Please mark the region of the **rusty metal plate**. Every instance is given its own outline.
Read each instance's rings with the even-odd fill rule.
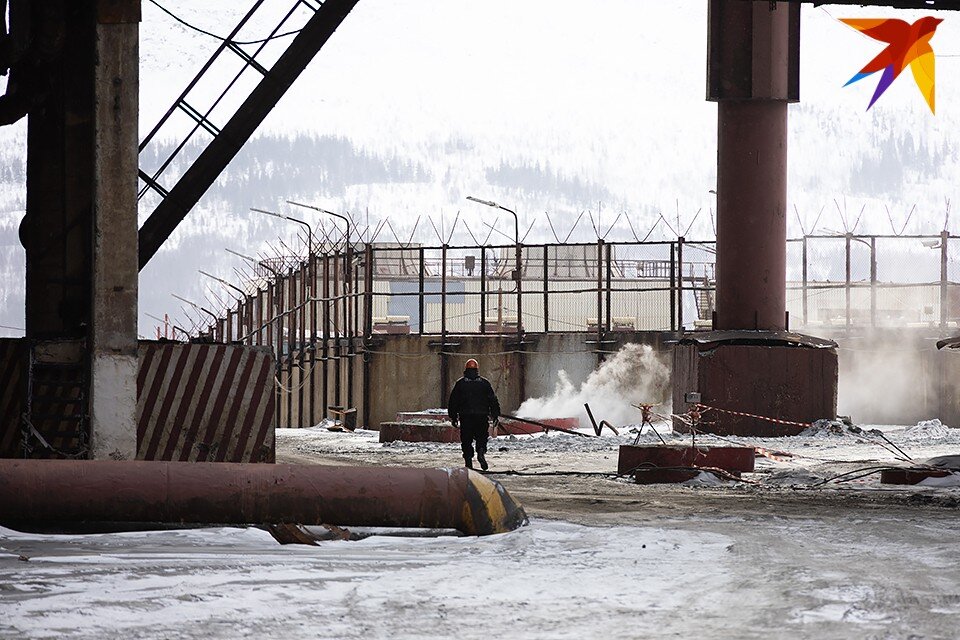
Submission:
[[[618,465],[618,475],[627,475],[640,468],[674,469],[688,467],[721,469],[728,472],[753,472],[755,463],[755,449],[751,447],[714,447],[702,446],[694,447],[683,445],[655,445],[649,446],[621,445],[619,450]]]

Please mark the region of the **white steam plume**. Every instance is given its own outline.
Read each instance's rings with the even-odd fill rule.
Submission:
[[[640,423],[640,412],[630,404],[651,403],[669,400],[670,371],[649,345],[627,344],[588,376],[578,390],[563,369],[558,372],[558,381],[553,393],[547,397],[526,399],[517,411],[517,416],[535,419],[562,417],[578,417],[582,426],[589,426],[589,420],[583,405],[588,402],[597,421],[606,420],[616,426]]]

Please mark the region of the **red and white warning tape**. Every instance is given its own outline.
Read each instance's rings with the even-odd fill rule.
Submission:
[[[693,406],[702,412],[711,410],[727,414],[758,419],[774,423],[795,426],[808,427],[812,426],[812,423],[791,421],[748,413],[724,409],[698,403]]]

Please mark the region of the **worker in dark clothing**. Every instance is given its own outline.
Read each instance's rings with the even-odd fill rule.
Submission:
[[[469,359],[465,367],[464,376],[455,383],[450,395],[448,405],[448,414],[452,424],[460,429],[461,445],[466,468],[474,468],[472,463],[474,452],[473,443],[475,439],[477,458],[482,470],[488,470],[488,464],[485,457],[489,432],[489,418],[496,423],[500,414],[500,405],[490,382],[479,375],[479,365],[475,359]]]

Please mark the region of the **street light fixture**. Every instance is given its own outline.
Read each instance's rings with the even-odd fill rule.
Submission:
[[[517,298],[517,331],[521,341],[523,333],[522,326],[522,288],[521,284],[522,280],[521,269],[521,248],[519,234],[519,224],[516,212],[493,201],[480,199],[473,196],[467,196],[467,200],[493,208],[499,209],[507,212],[513,215],[515,223],[515,262],[514,279],[516,284]],[[485,317],[481,322],[485,322]]]
[[[215,322],[219,322],[220,318],[216,314],[202,306],[187,299],[174,293],[171,293],[172,296],[177,299],[188,304],[194,308],[207,314],[213,318]]]
[[[266,269],[272,273],[275,277],[280,277],[280,273],[263,260],[259,260],[250,256],[241,253],[228,248],[224,248],[225,251],[229,253],[237,256],[255,265]]]
[[[250,211],[268,215],[277,218],[293,222],[301,225],[307,229],[308,237],[308,253],[312,254],[314,249],[313,232],[311,225],[304,221],[290,216],[256,208],[250,208]]]
[[[346,230],[345,233],[346,243],[348,247],[350,243],[350,223],[347,217],[329,210],[306,204],[293,201],[287,201],[287,204],[300,207],[306,208],[336,217],[344,221]]]
[[[245,298],[247,297],[247,293],[238,287],[226,280],[209,273],[203,270],[197,270],[200,274],[205,276],[216,281],[224,286],[234,290],[235,291]]]

